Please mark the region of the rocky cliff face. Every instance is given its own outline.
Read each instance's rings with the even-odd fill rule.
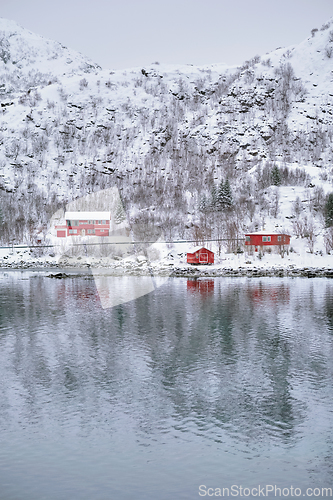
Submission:
[[[119,187],[129,219],[153,222],[162,227],[169,237],[193,235],[195,231],[206,237],[219,231],[240,232],[261,226],[263,218],[276,224],[283,187],[278,197],[272,186],[298,186],[288,201],[291,208],[293,199],[311,186],[316,190],[318,215],[313,212],[314,194],[308,194],[302,208],[319,220],[325,194],[332,184],[333,20],[329,22],[298,46],[281,49],[245,62],[242,67],[209,66],[205,67],[152,65],[148,67],[112,72],[100,68],[80,55],[54,42],[33,34],[10,21],[0,20],[0,178],[3,242],[13,237],[18,241],[31,238],[40,227],[46,227],[53,212],[75,198],[113,186]],[[214,191],[228,177],[233,195],[233,208],[223,213],[213,206]],[[290,218],[295,216],[290,209],[286,219],[277,224],[291,224]],[[216,221],[216,211],[223,224],[219,230]],[[273,169],[279,169],[274,181]],[[227,228],[232,219],[234,229]]]

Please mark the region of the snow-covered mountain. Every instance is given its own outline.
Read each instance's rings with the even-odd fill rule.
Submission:
[[[245,62],[241,67],[211,66],[167,66],[156,63],[148,67],[116,71],[103,70],[79,54],[57,43],[33,34],[11,21],[0,19],[0,179],[3,241],[30,239],[42,227],[46,228],[52,213],[78,197],[114,186],[119,188],[129,220],[160,226],[168,238],[183,237],[202,239],[223,234],[227,237],[264,227],[280,227],[292,234],[306,235],[311,223],[322,239],[325,232],[324,215],[325,195],[333,190],[332,106],[333,102],[333,18],[319,30],[313,30],[308,39],[296,46],[281,49]],[[214,205],[214,197],[227,178],[231,187],[234,204],[225,211]],[[304,230],[297,230],[298,219]]]
[[[86,58],[74,51],[68,49],[55,41],[48,40],[21,27],[15,22],[0,18],[0,68],[2,75],[2,92],[26,91],[32,86],[49,84],[57,80],[58,77],[83,72],[88,73],[100,69],[98,65],[94,64]]]

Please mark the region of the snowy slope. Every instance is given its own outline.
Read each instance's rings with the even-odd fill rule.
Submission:
[[[313,222],[320,244],[324,249],[325,228],[323,210],[326,195],[332,191],[332,167],[333,25],[332,20],[299,45],[256,57],[239,67],[228,67],[218,64],[204,67],[154,65],[120,71],[102,70],[79,54],[21,28],[15,23],[1,19],[0,24],[2,81],[0,85],[0,178],[1,208],[5,225],[3,239],[15,237],[16,241],[31,240],[38,231],[46,232],[51,215],[76,198],[114,186],[120,190],[129,221],[153,224],[161,228],[168,239],[216,236],[222,232],[225,236],[250,230],[282,228],[295,235],[295,200],[299,197],[303,206],[298,218]],[[235,202],[232,212],[215,214],[199,209],[202,198],[209,200],[214,189],[228,177]],[[275,187],[271,176],[274,165],[281,172],[281,182]]]
[[[94,71],[101,68],[76,52],[68,49],[57,42],[46,39],[23,28],[15,22],[0,18],[0,68],[3,80],[8,81],[10,85],[7,91],[19,88],[22,90],[28,90],[29,85],[39,84],[44,84],[57,78],[63,75],[68,75],[76,73],[86,73]]]

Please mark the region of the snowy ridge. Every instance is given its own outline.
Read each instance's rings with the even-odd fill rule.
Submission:
[[[43,80],[47,81],[47,76],[50,82],[59,76],[68,75],[76,73],[85,73],[94,71],[101,68],[78,53],[63,46],[59,43],[51,40],[46,39],[23,28],[15,22],[0,18],[0,69],[4,76],[10,77],[11,87],[19,86],[23,91],[23,87],[19,80],[23,78],[23,85],[26,85],[25,90],[28,90],[27,84],[40,84]]]

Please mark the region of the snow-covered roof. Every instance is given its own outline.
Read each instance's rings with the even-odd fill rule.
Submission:
[[[245,233],[245,236],[256,235],[282,235],[291,236],[284,232],[265,231],[258,231],[256,232],[251,232]]]
[[[65,219],[68,220],[110,220],[111,218],[111,213],[109,212],[102,212],[98,211],[94,212],[88,212],[81,211],[83,212],[65,212]]]
[[[188,253],[195,253],[202,249],[204,249],[209,251],[211,250],[205,249],[207,248],[202,246],[198,246],[194,248],[189,251]]]

